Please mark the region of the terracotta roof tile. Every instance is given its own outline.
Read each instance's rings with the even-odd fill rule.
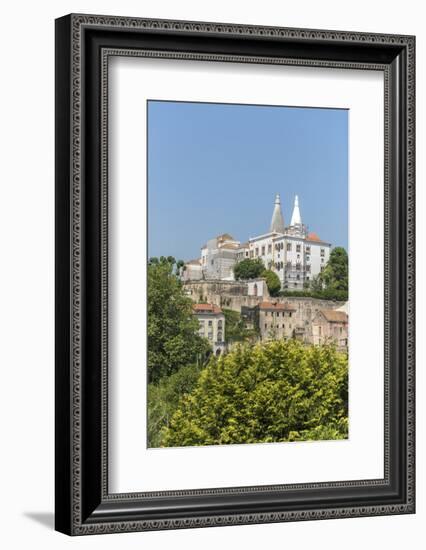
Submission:
[[[320,310],[320,312],[325,318],[328,322],[335,323],[347,323],[348,321],[348,314],[343,311],[324,309],[325,310]]]
[[[222,312],[221,308],[213,304],[194,304],[193,307],[193,312],[196,313],[219,314],[223,313]]]
[[[312,232],[308,234],[307,239],[308,240],[312,241],[316,241],[321,242],[321,240],[317,234],[313,232]]]

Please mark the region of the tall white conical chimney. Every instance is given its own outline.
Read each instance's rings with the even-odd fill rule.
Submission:
[[[301,215],[300,213],[298,197],[296,194],[295,198],[293,211],[290,225],[293,226],[298,225],[302,225]]]
[[[280,196],[281,195],[277,194],[275,200],[274,208],[270,228],[270,232],[284,233],[284,222],[281,209]]]

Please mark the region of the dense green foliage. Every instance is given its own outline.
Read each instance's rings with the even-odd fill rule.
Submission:
[[[164,376],[168,376],[184,366],[196,363],[203,360],[210,347],[207,341],[198,335],[198,320],[192,316],[192,301],[183,292],[181,282],[175,273],[176,265],[174,258],[170,257],[166,258],[151,258],[148,265],[148,382],[157,382]]]
[[[244,342],[248,342],[252,341],[257,338],[258,334],[256,330],[247,328],[244,321],[241,317],[240,313],[229,309],[222,308],[222,312],[224,313],[225,317],[225,340],[227,343]]]
[[[148,447],[160,447],[164,429],[169,425],[170,420],[178,405],[181,398],[192,391],[197,381],[201,370],[201,366],[197,365],[182,366],[177,372],[169,376],[164,377],[156,384],[151,383],[148,386],[147,398],[148,402]]]
[[[239,280],[243,280],[254,279],[260,277],[265,270],[265,266],[260,258],[252,259],[247,258],[237,263],[234,267],[234,273],[235,279]]]
[[[324,285],[325,290],[344,291],[348,292],[348,256],[346,250],[342,247],[335,247],[331,252],[326,266],[320,276],[321,279]]]
[[[347,355],[339,352],[332,346],[306,346],[296,340],[287,340],[258,344],[254,346],[239,346],[233,351],[219,358],[212,357],[206,368],[202,370],[193,391],[182,398],[168,425],[163,431],[162,446],[176,446],[271,442],[317,439],[345,439],[347,435],[348,380]]]
[[[279,292],[279,296],[286,297],[303,297],[321,299],[325,300],[340,301],[344,302],[348,300],[348,291],[332,290],[324,289],[319,291],[307,290],[299,290],[295,291],[289,290],[283,290]]]
[[[278,276],[274,271],[270,270],[266,270],[262,272],[261,277],[265,278],[268,289],[269,292],[271,296],[277,296],[279,292],[281,287],[281,283],[279,278]]]

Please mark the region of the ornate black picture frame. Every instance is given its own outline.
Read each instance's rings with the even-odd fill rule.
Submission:
[[[414,291],[415,37],[405,36],[178,21],[72,14],[56,20],[56,475],[56,530],[71,535],[77,535],[180,528],[415,513],[414,491]],[[384,479],[287,485],[238,487],[145,493],[113,494],[108,493],[107,442],[108,427],[107,280],[107,192],[108,188],[107,147],[108,100],[107,91],[108,58],[113,55],[309,66],[383,71],[385,86],[384,206],[385,210],[385,372],[384,395],[385,406]]]

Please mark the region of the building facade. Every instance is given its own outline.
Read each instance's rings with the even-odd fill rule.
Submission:
[[[248,243],[249,252],[248,257],[253,259],[260,258],[263,262],[266,268],[271,269],[276,272],[280,280],[282,289],[291,290],[301,290],[309,285],[313,278],[324,269],[330,256],[331,244],[321,240],[315,233],[308,232],[307,228],[302,222],[299,205],[298,196],[296,196],[290,225],[285,228],[281,208],[280,198],[277,194],[269,232],[263,235],[251,238]]]
[[[325,309],[318,311],[312,322],[312,343],[315,345],[319,345],[329,343],[334,343],[339,350],[347,350],[348,346],[348,315],[345,311]]]
[[[260,302],[255,309],[255,318],[261,340],[277,340],[293,338],[296,325],[295,316],[296,308],[288,303],[272,302]]]
[[[308,231],[307,227],[303,224],[297,195],[294,204],[290,225],[285,226],[281,208],[280,196],[276,195],[270,227],[267,233],[251,238],[246,243],[241,243],[226,233],[208,241],[201,249],[200,270],[198,266],[194,269],[186,263],[188,269],[186,280],[197,280],[201,278],[207,280],[230,280],[234,278],[233,269],[236,263],[245,259],[261,259],[266,268],[276,272],[280,280],[282,289],[291,290],[301,290],[309,285],[313,278],[323,270],[329,260],[331,244],[321,240],[316,234]]]
[[[212,347],[214,355],[218,355],[222,354],[226,347],[225,340],[225,317],[220,307],[212,304],[193,304],[193,314],[197,319],[199,323],[199,329],[198,334],[208,340]]]
[[[195,259],[189,261],[185,263],[184,267],[181,272],[181,277],[183,281],[197,281],[203,279],[203,272],[200,259]]]
[[[226,233],[209,240],[201,249],[201,266],[204,279],[234,280],[233,268],[237,261],[237,253],[240,247],[240,242],[235,240],[231,235]]]

